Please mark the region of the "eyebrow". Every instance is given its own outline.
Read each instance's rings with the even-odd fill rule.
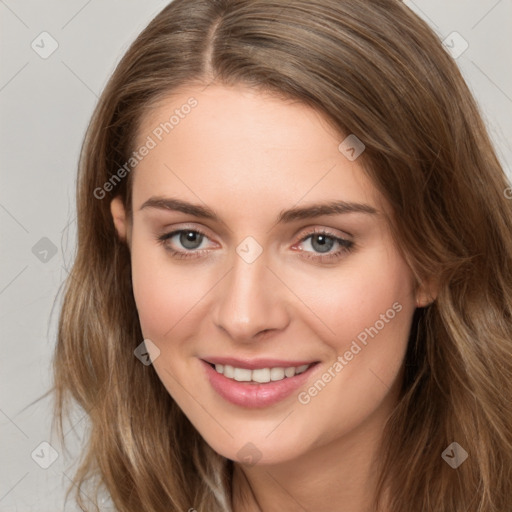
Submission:
[[[281,211],[277,218],[276,223],[290,223],[294,221],[308,219],[326,215],[334,215],[350,213],[363,213],[372,215],[376,215],[380,212],[368,204],[340,201],[342,200],[316,204],[304,207],[296,207]],[[191,203],[175,198],[152,197],[143,203],[140,209],[150,208],[181,212],[187,214],[200,218],[209,219],[215,221],[220,222],[219,216],[209,207]]]

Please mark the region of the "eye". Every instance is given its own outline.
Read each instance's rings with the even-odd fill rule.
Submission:
[[[306,246],[309,245],[315,252],[311,253],[303,248],[299,249],[305,258],[316,260],[321,262],[334,261],[341,258],[353,249],[354,245],[354,242],[335,235],[323,229],[315,229],[315,230],[302,238],[300,243],[303,244],[309,240]],[[329,252],[332,248],[337,246],[339,248],[333,252]]]
[[[298,245],[304,244],[310,246],[313,250],[313,252],[301,247],[300,250],[302,256],[306,258],[322,262],[326,262],[338,260],[352,250],[354,246],[354,242],[340,237],[323,229],[316,229],[301,239]],[[203,252],[206,256],[210,251],[201,247],[203,242],[209,237],[199,229],[180,229],[158,236],[157,240],[173,258],[182,259],[202,257]],[[330,252],[334,247],[338,247],[336,251]]]
[[[172,256],[179,259],[192,258],[200,256],[204,252],[209,252],[202,250],[198,250],[205,239],[208,238],[206,234],[199,230],[195,229],[183,229],[179,230],[176,230],[158,237],[157,241],[163,245],[166,250],[170,252]],[[181,245],[185,250],[176,249],[175,245]]]

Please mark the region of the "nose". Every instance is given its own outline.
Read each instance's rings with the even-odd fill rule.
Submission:
[[[285,329],[289,322],[289,301],[287,295],[289,291],[276,276],[276,272],[269,268],[265,252],[254,261],[249,263],[235,253],[233,259],[233,266],[231,270],[216,288],[217,292],[213,314],[213,319],[216,326],[227,333],[233,341],[244,343],[254,342],[264,334]]]

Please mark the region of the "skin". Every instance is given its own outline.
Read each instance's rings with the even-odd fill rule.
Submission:
[[[214,83],[206,88],[192,86],[175,91],[144,118],[138,136],[141,145],[155,128],[193,95],[199,104],[136,166],[133,185],[133,219],[128,218],[119,197],[111,202],[112,215],[119,237],[127,242],[131,250],[133,286],[142,332],[161,350],[153,365],[163,384],[207,443],[222,456],[238,461],[238,451],[250,442],[258,449],[260,459],[251,466],[235,462],[234,511],[266,511],[309,510],[361,512],[368,508],[368,499],[375,484],[376,452],[384,424],[396,402],[413,311],[429,302],[433,294],[425,288],[416,288],[412,273],[392,239],[385,213],[390,212],[382,196],[365,174],[358,159],[351,161],[337,148],[345,136],[338,133],[319,112],[297,102],[287,101],[240,86],[226,87]],[[259,357],[321,361],[300,391],[307,390],[350,346],[352,341],[398,301],[402,308],[323,389],[306,404],[299,403],[296,393],[278,403],[261,409],[249,409],[229,403],[218,395],[204,376],[199,358],[208,356]],[[276,224],[277,215],[284,209],[337,200],[363,203],[377,209],[377,214],[353,212]],[[210,207],[219,215],[219,222],[174,211],[141,207],[151,196],[172,197]],[[355,242],[352,250],[327,263],[305,257],[323,255],[311,234],[314,228],[325,229],[331,234]],[[201,229],[208,236],[188,250],[176,235],[166,244],[184,252],[205,251],[196,258],[175,259],[156,238],[177,229]],[[248,264],[235,250],[248,235],[254,238],[262,249],[260,257]],[[334,253],[341,247],[335,243],[329,253]]]

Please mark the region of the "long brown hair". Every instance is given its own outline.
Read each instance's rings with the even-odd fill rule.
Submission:
[[[229,511],[233,463],[210,449],[175,403],[151,367],[141,364],[132,353],[143,340],[132,291],[129,248],[117,237],[109,208],[112,197],[120,195],[130,213],[132,172],[118,174],[135,149],[141,119],[153,104],[184,84],[241,84],[303,102],[323,113],[342,134],[355,134],[367,147],[359,161],[392,208],[392,231],[418,282],[435,277],[439,283],[437,298],[429,307],[416,309],[407,353],[401,397],[387,425],[382,450],[376,508],[384,491],[389,492],[389,510],[396,512],[504,512],[512,501],[512,202],[504,196],[508,183],[471,94],[455,63],[429,26],[398,0],[175,0],[161,11],[129,48],[104,90],[91,121],[81,153],[77,187],[77,253],[65,290],[54,361],[56,402],[55,416],[59,427],[73,400],[89,413],[90,433],[76,477],[76,498],[85,511],[88,503],[80,493],[89,479],[105,486],[120,512]],[[455,470],[440,455],[454,441],[469,453],[469,458]]]

